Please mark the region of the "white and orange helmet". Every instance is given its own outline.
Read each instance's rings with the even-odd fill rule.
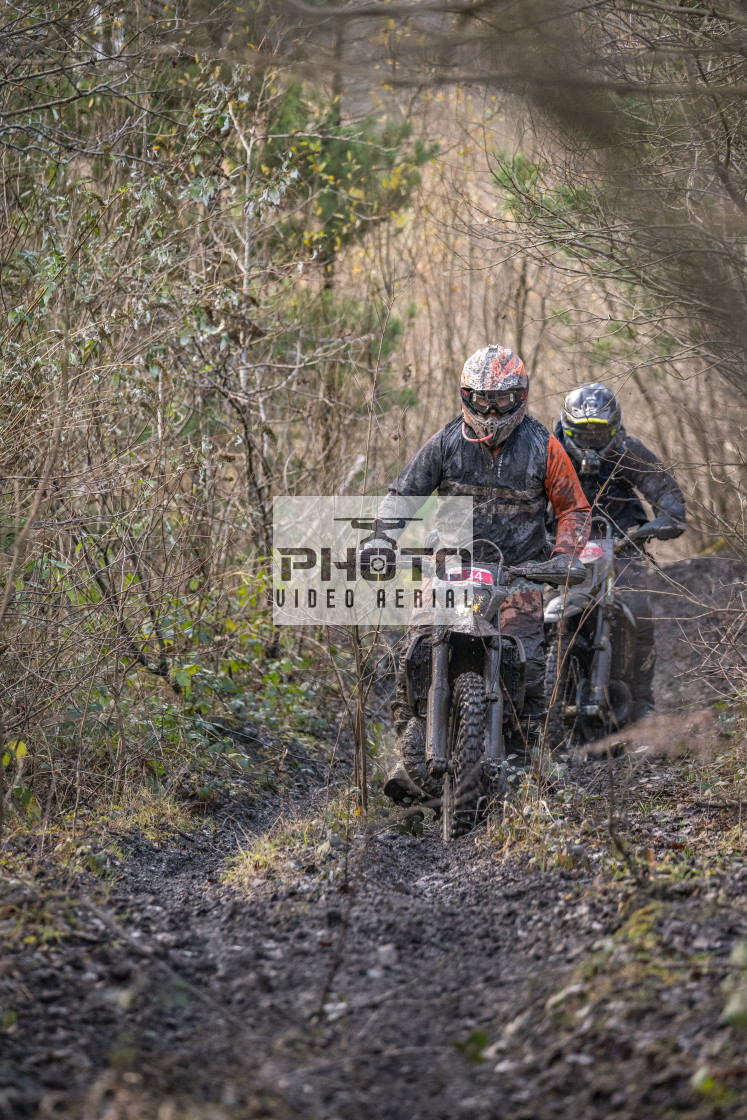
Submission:
[[[522,360],[510,349],[495,345],[490,345],[473,354],[465,363],[461,376],[460,389],[464,422],[462,432],[464,438],[471,442],[488,442],[498,445],[504,442],[524,418],[528,393],[528,377]],[[476,436],[468,436],[468,428],[472,429]]]

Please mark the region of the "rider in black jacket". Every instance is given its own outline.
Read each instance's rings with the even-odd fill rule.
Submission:
[[[660,459],[639,440],[624,431],[619,401],[609,388],[600,383],[590,383],[574,389],[565,399],[555,434],[571,459],[593,513],[598,510],[606,516],[620,533],[640,543],[652,538],[671,539],[679,536],[685,529],[685,501],[681,490]],[[653,711],[653,681],[655,654],[653,613],[648,593],[645,589],[645,570],[639,549],[633,544],[618,557],[616,584],[637,621],[636,673],[633,720],[642,719]],[[653,509],[654,519],[649,521],[639,494]]]
[[[589,536],[590,510],[569,458],[557,439],[526,411],[529,385],[527,372],[520,357],[508,348],[490,344],[473,354],[464,365],[460,381],[461,413],[426,442],[392,483],[379,511],[380,519],[395,515],[403,497],[409,500],[408,510],[419,507],[434,491],[440,495],[464,495],[473,497],[473,538],[478,544],[474,555],[481,560],[479,540],[488,540],[499,548],[507,565],[547,562],[552,555],[568,572]],[[523,714],[538,723],[544,712],[544,632],[541,587],[512,593],[501,607],[501,630],[521,640],[526,658],[526,686]],[[394,801],[429,789],[429,780],[425,762],[425,720],[414,713],[407,698],[405,656],[398,673],[393,712],[399,751],[408,761],[408,772],[398,763],[383,789]],[[545,508],[549,501],[556,519],[553,543],[546,537]],[[495,555],[489,549],[485,560]]]

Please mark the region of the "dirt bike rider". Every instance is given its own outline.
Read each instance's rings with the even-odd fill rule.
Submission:
[[[575,388],[565,398],[555,435],[569,454],[592,510],[602,512],[620,532],[640,544],[654,538],[665,540],[676,538],[684,531],[686,510],[682,492],[659,458],[637,438],[627,434],[622,424],[621,406],[615,394],[602,383],[594,382]],[[653,612],[645,583],[646,572],[640,549],[632,543],[616,558],[617,586],[636,619],[637,633],[633,720],[643,719],[654,711],[653,682],[655,655]],[[639,494],[649,503],[654,513],[653,521],[648,519]]]
[[[533,567],[549,560],[566,574],[572,566],[581,567],[577,555],[589,537],[590,509],[571,462],[557,439],[538,421],[527,414],[528,378],[522,359],[508,348],[491,344],[473,354],[464,365],[460,386],[462,412],[421,447],[389,489],[389,493],[379,510],[380,518],[393,513],[399,496],[420,496],[423,503],[435,490],[440,495],[465,495],[473,497],[473,540],[490,540],[502,550],[506,566],[522,567],[527,578],[535,578]],[[521,639],[527,659],[525,714],[544,715],[544,633],[540,569],[536,574],[538,587],[520,590],[508,597],[501,609],[502,630]],[[404,656],[399,667],[393,712],[400,757],[407,760],[407,771],[401,761],[385,784],[384,793],[395,801],[430,793],[424,752],[425,720],[414,713],[407,702]],[[547,538],[544,514],[548,499],[558,519],[554,549]],[[476,542],[475,561],[495,559],[493,549],[483,557]]]

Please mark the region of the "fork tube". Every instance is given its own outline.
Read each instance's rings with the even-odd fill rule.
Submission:
[[[485,689],[488,706],[486,724],[486,732],[485,751],[488,761],[502,764],[505,756],[502,732],[503,722],[503,696],[500,684],[500,637],[492,638],[484,660]]]
[[[598,608],[599,612],[595,642],[595,654],[592,670],[592,685],[591,698],[592,704],[600,708],[606,704],[610,675],[612,654],[611,645],[610,594],[612,577],[610,575],[604,597]]]
[[[446,769],[446,742],[448,723],[450,695],[448,680],[448,657],[449,647],[445,635],[433,639],[432,656],[432,680],[428,695],[427,710],[426,745],[426,760],[437,765],[433,769]]]

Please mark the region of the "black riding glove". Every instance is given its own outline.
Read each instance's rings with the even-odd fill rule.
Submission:
[[[522,577],[530,581],[549,584],[555,586],[575,586],[584,582],[587,574],[584,564],[577,558],[567,553],[557,553],[546,561],[531,561],[522,565],[506,568],[507,575],[517,578]]]

